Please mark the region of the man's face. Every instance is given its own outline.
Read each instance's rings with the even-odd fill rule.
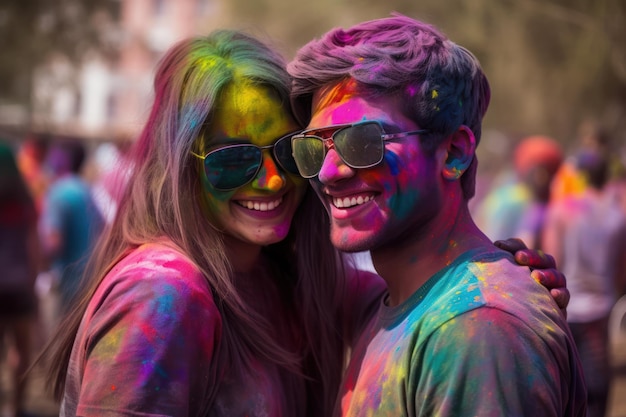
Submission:
[[[404,137],[385,141],[383,160],[379,164],[369,168],[352,168],[341,159],[334,147],[328,149],[318,176],[310,182],[322,200],[331,217],[331,240],[338,249],[350,252],[400,245],[404,239],[414,239],[427,232],[427,224],[438,213],[442,200],[442,179],[440,173],[443,163],[439,152],[425,152],[420,145],[418,134],[412,134]],[[312,118],[307,130],[316,129],[312,134],[328,139],[338,129],[323,129],[328,126],[368,121],[377,121],[381,123],[386,134],[419,130],[419,126],[402,114],[399,96],[368,97],[351,80],[317,93],[314,98]],[[370,148],[359,149],[366,142],[356,140],[358,153],[368,152]]]

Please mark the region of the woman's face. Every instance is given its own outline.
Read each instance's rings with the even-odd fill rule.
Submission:
[[[285,238],[289,230],[292,219],[305,193],[307,182],[297,175],[286,172],[274,158],[273,148],[262,150],[262,163],[256,175],[247,183],[231,190],[219,190],[208,180],[205,172],[201,173],[210,220],[226,234],[245,243],[262,246],[278,242]],[[207,132],[206,153],[234,144],[252,144],[260,147],[274,144],[276,140],[299,129],[298,125],[284,108],[276,95],[268,88],[240,82],[227,87],[216,104],[216,111]],[[209,172],[219,172],[223,175],[234,177],[231,182],[235,182],[245,174],[245,170],[239,175],[231,169],[210,165],[206,167]],[[245,163],[243,156],[235,160]],[[254,172],[254,167],[247,171]]]

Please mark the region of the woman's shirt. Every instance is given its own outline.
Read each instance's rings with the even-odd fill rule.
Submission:
[[[226,324],[216,306],[207,281],[197,267],[186,256],[169,246],[155,243],[141,246],[120,261],[106,276],[89,303],[76,337],[69,364],[60,416],[204,416],[290,416],[303,415],[306,402],[304,380],[285,379],[276,365],[260,361],[253,361],[251,373],[222,373],[220,349]]]

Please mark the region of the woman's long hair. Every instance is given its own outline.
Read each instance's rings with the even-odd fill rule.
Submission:
[[[241,32],[221,30],[204,37],[196,37],[177,43],[162,59],[156,71],[152,111],[130,157],[133,171],[113,222],[99,243],[90,261],[80,299],[61,325],[58,333],[44,351],[44,357],[50,360],[48,379],[58,399],[63,395],[68,363],[79,325],[90,299],[107,272],[122,258],[139,245],[167,237],[202,270],[212,290],[215,303],[223,315],[224,331],[219,366],[232,367],[253,357],[262,358],[297,373],[303,373],[308,377],[312,412],[322,414],[331,408],[337,392],[343,363],[343,331],[339,315],[344,279],[340,256],[330,243],[327,215],[313,192],[309,189],[293,221],[293,227],[286,239],[264,249],[276,270],[293,272],[289,286],[296,323],[304,332],[301,352],[291,352],[274,339],[269,320],[252,313],[238,292],[221,233],[211,226],[200,203],[203,187],[200,180],[201,163],[189,153],[197,148],[197,138],[211,121],[214,106],[225,86],[239,78],[273,89],[288,107],[290,80],[282,57],[263,43]]]

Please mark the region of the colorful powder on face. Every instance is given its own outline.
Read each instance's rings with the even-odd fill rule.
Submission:
[[[285,181],[282,176],[275,162],[271,161],[271,157],[265,157],[264,160],[263,166],[260,171],[256,178],[254,179],[253,184],[256,188],[264,188],[273,191],[277,192],[285,186]]]
[[[454,178],[457,179],[461,177],[463,173],[464,172],[462,168],[455,166],[450,166],[450,170],[453,174]],[[458,161],[454,161],[457,162],[458,164]]]
[[[401,160],[397,154],[393,152],[387,151],[384,155],[384,159],[387,166],[389,167],[390,173],[393,176],[397,176],[401,171],[401,167],[402,165]]]
[[[354,96],[359,94],[359,87],[355,80],[349,78],[349,80],[338,83],[330,87],[322,89],[315,94],[316,98],[316,109],[324,109],[332,106],[334,109],[331,122],[333,124],[342,124],[345,122],[336,122],[335,120],[345,119],[347,114],[354,113],[354,114],[358,113],[358,109],[352,108],[342,108],[341,105],[349,100]]]

